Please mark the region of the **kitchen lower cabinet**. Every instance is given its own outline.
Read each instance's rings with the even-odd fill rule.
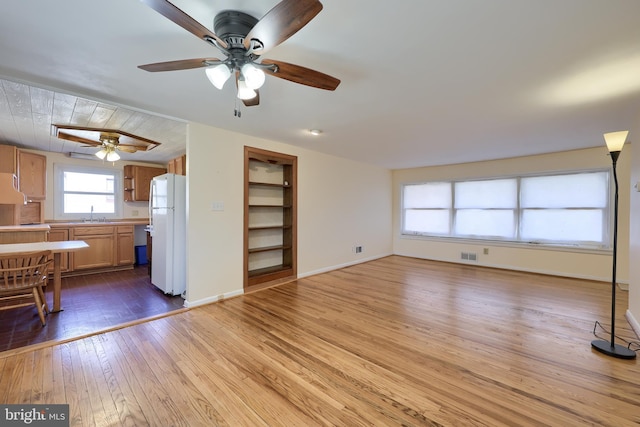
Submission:
[[[62,272],[68,275],[84,274],[95,272],[119,270],[133,268],[135,261],[135,226],[131,224],[118,225],[117,223],[80,223],[76,224],[70,223],[63,224],[51,224],[51,229],[49,233],[49,241],[83,240],[90,246],[88,248],[68,254],[62,254]]]
[[[73,228],[73,240],[84,240],[90,247],[72,254],[72,270],[92,269],[94,268],[109,267],[115,265],[115,238],[113,226],[102,226],[98,227],[77,227]]]
[[[134,226],[131,225],[127,226],[116,226],[117,264],[118,265],[131,265],[135,263],[134,231]]]

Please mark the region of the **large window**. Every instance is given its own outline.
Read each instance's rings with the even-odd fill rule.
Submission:
[[[406,235],[421,235],[508,241],[544,244],[559,244],[589,247],[609,247],[609,171],[590,171],[578,173],[500,178],[496,179],[405,184],[402,190],[402,233]]]
[[[55,218],[60,219],[100,219],[104,218],[111,219],[120,217],[122,210],[121,177],[123,172],[113,169],[91,168],[56,164],[55,169]]]

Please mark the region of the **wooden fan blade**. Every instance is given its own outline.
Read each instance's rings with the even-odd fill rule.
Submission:
[[[165,17],[203,40],[207,41],[207,37],[213,39],[225,50],[228,46],[226,42],[220,38],[214,33],[202,25],[190,16],[167,0],[140,0],[144,3]]]
[[[328,75],[308,68],[280,61],[265,59],[261,64],[274,64],[278,67],[276,72],[267,69],[263,70],[267,73],[273,76],[301,84],[326,90],[335,90],[340,83],[340,80]]]
[[[129,133],[125,131],[113,129],[89,127],[63,124],[51,124],[51,134],[60,138],[68,140],[96,145],[101,145],[103,142],[98,142],[104,134],[112,134],[118,136],[121,145],[130,146],[135,146],[138,151],[148,151],[162,144],[156,141]],[[95,139],[90,139],[85,136],[91,136],[95,135]]]
[[[258,55],[261,55],[270,49],[278,45],[290,37],[302,28],[322,10],[323,6],[318,0],[283,0],[274,7],[256,23],[245,38],[243,44],[246,49],[250,49],[252,39],[256,39],[262,44],[263,48],[252,52]]]
[[[130,146],[119,144],[116,147],[116,149],[126,152],[130,153],[134,153],[138,151],[138,148],[135,146]]]
[[[179,60],[156,63],[141,65],[137,67],[141,69],[149,72],[172,71],[190,69],[206,67],[210,65],[206,61],[215,62],[222,62],[217,58],[194,58],[196,59]]]
[[[74,142],[86,144],[92,146],[101,146],[103,142],[92,140],[74,135],[67,133],[59,131],[57,134],[57,137],[63,139],[68,140]]]

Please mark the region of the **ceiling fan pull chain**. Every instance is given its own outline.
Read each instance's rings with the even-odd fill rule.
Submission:
[[[240,118],[241,118],[241,111],[239,105],[238,98],[235,99],[234,115],[235,117]]]

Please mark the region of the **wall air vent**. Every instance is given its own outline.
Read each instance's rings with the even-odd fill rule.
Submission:
[[[461,252],[461,258],[462,260],[473,261],[477,261],[477,255],[476,253],[466,252]]]

